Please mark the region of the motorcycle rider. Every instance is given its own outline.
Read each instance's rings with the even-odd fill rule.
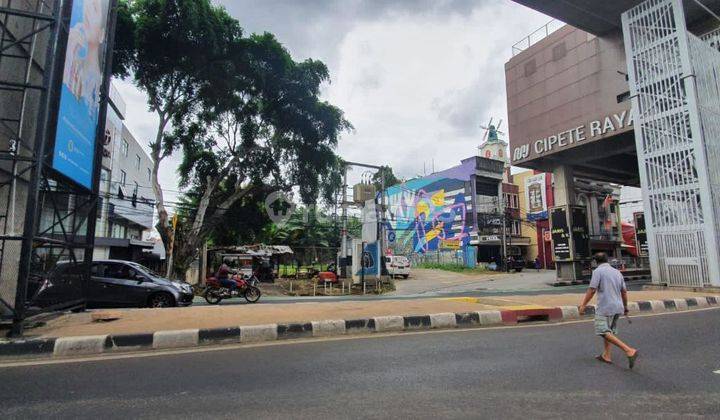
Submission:
[[[229,275],[230,268],[228,266],[224,261],[219,268],[217,272],[216,277],[219,283],[224,287],[228,288],[231,295],[237,287],[235,280],[231,279]]]

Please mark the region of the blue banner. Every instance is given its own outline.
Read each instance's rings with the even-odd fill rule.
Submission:
[[[96,141],[96,133],[100,115],[99,115],[101,91],[104,74],[104,63],[109,0],[75,0],[73,3],[65,59],[52,163],[54,169],[86,188],[92,187]]]

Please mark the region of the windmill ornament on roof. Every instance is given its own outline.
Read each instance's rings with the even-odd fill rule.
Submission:
[[[491,118],[487,126],[479,125],[485,132],[483,139],[483,145],[487,143],[497,143],[501,141],[498,136],[498,134],[502,134],[504,137],[505,133],[500,130],[503,122],[502,118],[497,125],[493,125],[493,118]]]
[[[500,139],[499,135],[505,136],[505,132],[500,131],[503,122],[502,118],[497,125],[493,125],[493,118],[491,118],[487,125],[488,126],[480,125],[480,126],[485,132],[480,146],[478,147],[480,156],[487,158],[499,160],[503,161],[507,166],[509,162],[507,154],[507,148],[508,144],[504,140]]]

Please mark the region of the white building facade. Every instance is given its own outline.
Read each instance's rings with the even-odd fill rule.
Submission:
[[[148,258],[155,244],[147,239],[153,226],[154,205],[152,190],[150,185],[152,161],[124,123],[126,108],[126,104],[115,87],[111,85],[110,98],[106,120],[106,126],[101,174],[100,191],[101,201],[96,228],[94,259],[118,259],[142,261]]]

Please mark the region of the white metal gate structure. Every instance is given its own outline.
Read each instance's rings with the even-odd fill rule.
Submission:
[[[720,286],[720,255],[718,247],[720,240],[716,220],[720,220],[720,52],[710,43],[717,39],[711,34],[703,40],[687,32],[682,0],[648,0],[623,13],[622,18],[630,88],[633,104],[635,135],[646,220],[653,282],[676,286]]]

